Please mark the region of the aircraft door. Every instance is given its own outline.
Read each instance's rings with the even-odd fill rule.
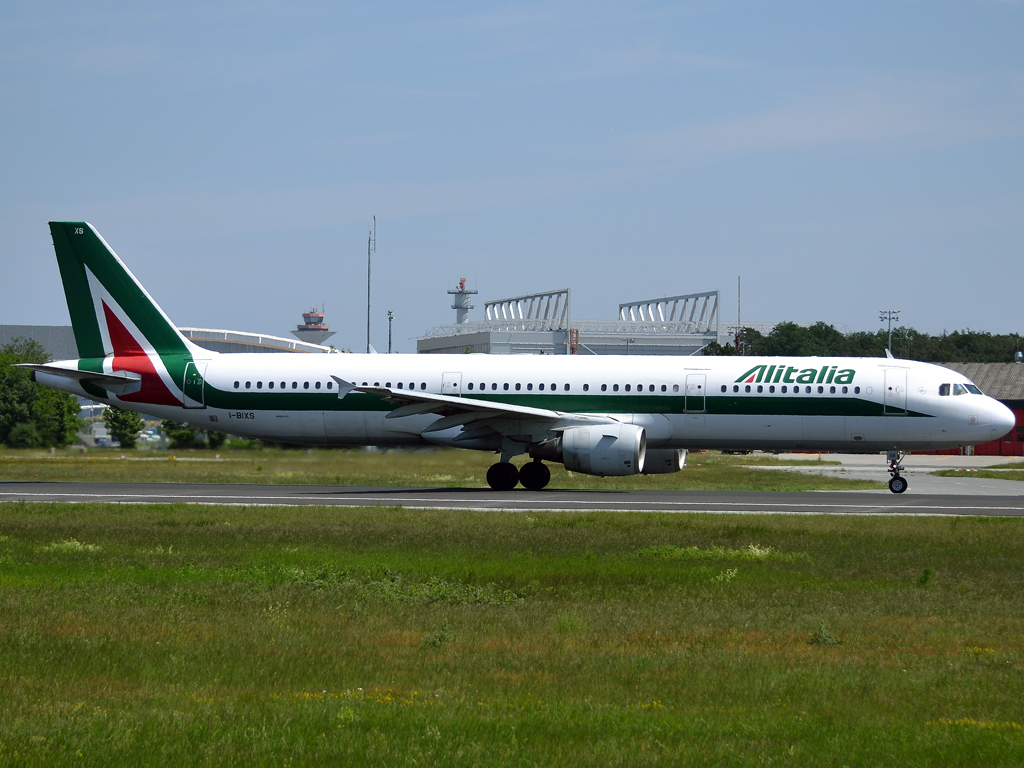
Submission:
[[[202,409],[206,407],[204,401],[204,375],[207,365],[203,363],[199,364],[201,369],[193,362],[187,362],[185,370],[183,384],[183,408]]]
[[[907,370],[900,368],[885,368],[884,373],[884,402],[883,411],[885,415],[905,415],[907,411]]]
[[[706,374],[687,374],[685,386],[684,405],[684,410],[688,413],[704,413],[706,410],[706,402],[705,398],[706,386]]]
[[[442,376],[442,394],[452,396],[460,397],[462,393],[462,376],[461,372],[444,372]]]

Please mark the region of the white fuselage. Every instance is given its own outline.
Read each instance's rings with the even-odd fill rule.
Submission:
[[[1013,427],[1014,416],[1003,404],[982,394],[940,395],[940,385],[970,383],[961,375],[937,365],[885,358],[805,358],[586,356],[211,354],[195,361],[205,382],[204,398],[195,409],[108,401],[116,405],[234,435],[313,445],[411,445],[438,444],[497,450],[494,440],[455,441],[468,425],[424,434],[441,416],[435,413],[386,418],[394,408],[370,394],[348,393],[338,398],[339,382],[534,406],[565,413],[565,422],[541,424],[524,420],[521,434],[507,423],[503,433],[526,443],[542,440],[586,414],[644,427],[648,446],[669,448],[782,449],[864,452],[950,448],[995,440]],[[83,394],[74,383],[39,373],[39,382]],[[805,374],[799,384],[797,370],[819,372]],[[743,377],[760,364],[759,372]]]

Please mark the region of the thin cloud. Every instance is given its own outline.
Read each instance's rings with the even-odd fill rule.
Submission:
[[[862,89],[842,98],[834,98],[772,110],[729,121],[651,134],[635,139],[634,146],[641,156],[674,164],[688,164],[744,154],[804,149],[830,145],[919,141],[934,145],[949,145],[1020,134],[1020,121],[1007,116],[979,114],[969,103],[917,94],[899,95],[874,89]]]

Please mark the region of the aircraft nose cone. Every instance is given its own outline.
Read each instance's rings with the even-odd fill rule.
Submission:
[[[996,402],[993,409],[992,420],[994,431],[1001,437],[1013,429],[1016,423],[1016,418],[1014,412],[1001,403]]]

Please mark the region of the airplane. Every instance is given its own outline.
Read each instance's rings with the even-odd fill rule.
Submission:
[[[331,446],[450,446],[501,454],[485,475],[494,490],[543,489],[551,478],[546,462],[561,463],[570,471],[602,477],[680,472],[689,449],[826,451],[852,453],[886,453],[892,492],[903,493],[908,486],[900,465],[906,451],[964,447],[997,439],[1014,427],[1014,413],[958,373],[937,365],[892,358],[797,357],[541,356],[245,353],[223,354],[203,349],[184,337],[95,229],[87,222],[50,222],[50,228],[80,359],[21,366],[31,370],[34,382],[103,403],[238,436],[297,444]],[[525,454],[532,459],[517,469],[510,459]]]

